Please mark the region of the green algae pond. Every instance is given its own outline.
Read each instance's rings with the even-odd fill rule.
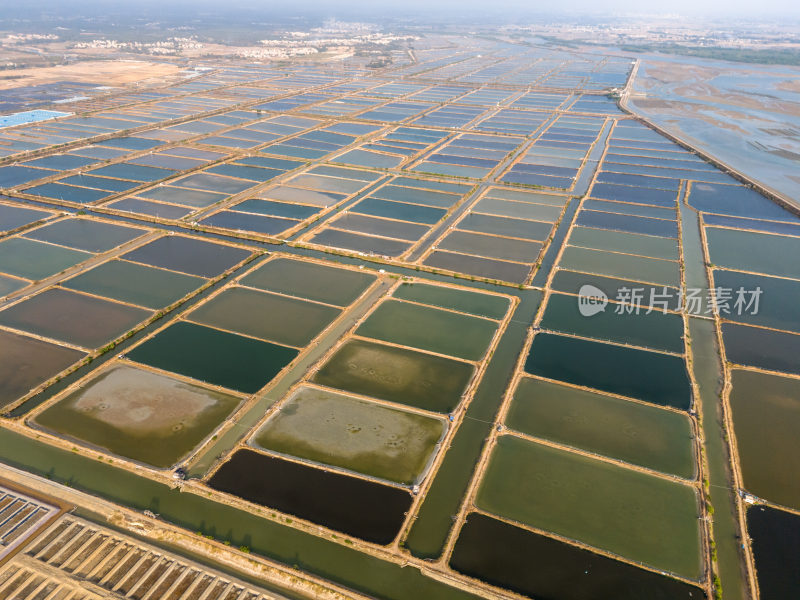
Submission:
[[[439,286],[422,283],[404,283],[393,291],[393,297],[438,307],[447,308],[475,315],[498,320],[504,317],[509,307],[510,300],[505,297],[479,293],[474,291],[445,286]]]
[[[444,420],[387,407],[376,403],[345,395],[308,387],[300,387],[255,434],[251,443],[264,449],[338,467],[403,484],[413,484],[422,476],[435,448],[446,430]]]
[[[559,262],[561,268],[600,275],[653,283],[674,287],[680,287],[680,266],[678,262],[667,260],[644,257],[629,254],[613,253],[570,246],[566,246]]]
[[[449,413],[458,405],[475,369],[473,365],[447,358],[365,340],[353,339],[341,346],[325,364],[313,375],[313,381],[323,385],[436,412]]]
[[[688,415],[563,385],[553,382],[524,377],[519,382],[505,421],[509,428],[530,435],[621,460],[633,464],[691,479],[695,474],[693,430]]]
[[[35,423],[59,434],[105,449],[114,454],[162,468],[171,467],[187,454],[212,432],[240,403],[240,398],[205,389],[173,378],[125,365],[112,367],[78,390],[70,394],[35,417]]]
[[[481,509],[615,553],[629,559],[693,579],[701,576],[699,513],[697,493],[692,487],[505,434],[498,439],[477,495],[476,504]]]
[[[237,333],[295,347],[304,347],[341,313],[340,309],[299,299],[241,287],[230,287],[196,309],[187,317],[193,321]]]
[[[478,360],[484,355],[497,328],[496,322],[430,307],[393,300],[387,300],[382,303],[355,332],[359,335],[470,360]]]

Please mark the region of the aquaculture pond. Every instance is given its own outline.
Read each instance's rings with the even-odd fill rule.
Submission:
[[[655,600],[699,600],[706,597],[701,588],[616,560],[598,554],[512,525],[480,513],[469,513],[457,540],[449,564],[458,571],[497,586],[510,589],[533,598],[551,598],[555,600],[640,600],[644,598]]]
[[[524,377],[519,382],[504,423],[513,430],[627,462],[636,465],[688,478],[694,477],[695,472],[693,430],[687,415],[548,381]]]
[[[229,331],[263,339],[286,345],[301,347],[307,344],[332,321],[340,314],[340,309],[325,305],[280,295],[242,287],[231,287],[191,312],[188,318],[196,322]]]
[[[58,288],[52,288],[27,299],[0,312],[0,324],[90,349],[99,347],[117,338],[147,318],[152,313],[142,309]]]
[[[657,306],[656,310],[663,310],[664,305],[668,310],[676,311],[681,309],[682,299],[678,288],[651,284],[647,284],[630,280],[595,275],[559,269],[554,275],[550,282],[550,287],[553,291],[569,293],[579,295],[583,286],[589,284],[599,288],[611,300],[629,297],[630,289],[642,290],[642,303],[646,312],[651,299],[662,299],[665,303]],[[616,310],[608,306],[605,310]]]
[[[721,327],[727,359],[733,363],[796,374],[800,374],[800,335],[767,329],[752,327],[731,323],[723,323]]]
[[[642,310],[629,312],[625,306],[620,304],[609,304],[605,310],[590,316],[581,315],[578,296],[551,294],[541,324],[541,328],[609,341],[678,353],[684,352],[683,335],[683,317],[677,313],[665,313],[659,306],[650,312],[647,308],[650,298],[643,298]]]
[[[0,298],[4,297],[20,289],[27,287],[28,283],[26,280],[16,278],[3,275],[0,275]]]
[[[74,266],[92,257],[92,254],[86,252],[64,248],[20,237],[0,241],[0,271],[14,276],[34,280],[41,280]]]
[[[0,329],[0,410],[8,405],[51,377],[62,371],[85,355],[81,351],[53,344],[34,338],[17,334]]]
[[[556,205],[534,203],[539,197],[531,194],[531,201],[517,201],[491,197],[484,197],[475,204],[472,210],[479,213],[549,222],[555,222],[560,217],[565,197],[560,197],[561,203]]]
[[[0,203],[0,233],[10,231],[52,216],[54,213],[48,211],[36,210],[20,206]]]
[[[800,333],[800,313],[796,310],[800,303],[800,281],[739,272],[715,269],[713,273],[715,287],[730,290],[731,297],[727,303],[720,307],[720,313],[723,318],[748,324],[793,331]],[[754,305],[747,310],[737,308],[738,293],[739,289],[744,290],[745,307],[751,301],[753,291],[761,290],[758,300],[758,311],[754,310]]]
[[[117,247],[145,234],[146,230],[137,228],[122,226],[110,223],[88,219],[75,218],[65,219],[36,229],[26,234],[28,238],[77,249],[89,252],[105,252]]]
[[[578,247],[566,246],[563,251],[559,264],[561,268],[590,273],[615,278],[629,279],[644,282],[654,283],[677,288],[681,283],[679,263],[675,261],[658,259],[628,254],[606,252]]]
[[[106,450],[114,454],[162,468],[170,467],[191,451],[219,425],[241,403],[239,398],[207,389],[137,367],[122,365],[109,369],[78,390],[68,395],[35,417],[35,422],[44,428]]]
[[[352,339],[341,346],[313,376],[313,381],[319,384],[435,412],[449,413],[458,405],[475,369],[472,364],[434,355],[360,339]]]
[[[658,237],[625,232],[574,226],[571,231],[569,239],[570,245],[579,247],[623,253],[670,260],[678,260],[680,252],[677,240],[668,238]]]
[[[172,371],[202,381],[246,393],[254,393],[265,385],[298,355],[298,351],[292,348],[241,336],[186,322],[179,322],[170,326],[127,353],[127,358],[167,371]]]
[[[411,247],[410,242],[357,234],[346,231],[331,229],[325,229],[312,237],[310,241],[317,244],[358,252],[388,256],[399,256]]]
[[[685,363],[682,357],[546,333],[541,333],[535,337],[524,368],[530,374],[634,398],[656,404],[688,409],[691,404],[691,388]]]
[[[63,287],[153,309],[163,308],[175,302],[203,285],[206,279],[120,260],[112,260],[82,273],[61,283]]]
[[[432,284],[418,283],[404,283],[393,291],[393,297],[454,310],[493,319],[502,319],[507,312],[510,302],[509,298],[490,294],[479,293],[461,288]]]
[[[169,235],[160,238],[122,256],[122,258],[135,262],[203,277],[214,277],[239,263],[251,255],[251,251],[183,236]]]
[[[483,356],[497,328],[497,323],[487,320],[430,307],[393,300],[389,300],[382,303],[357,330],[357,334],[399,344],[470,360],[478,360]]]
[[[747,512],[747,522],[755,563],[760,596],[761,600],[783,600],[800,596],[800,536],[800,516],[766,506],[753,506]]]
[[[520,284],[526,282],[532,270],[532,265],[505,261],[444,251],[436,250],[423,261],[426,265],[460,273],[467,273],[474,276]]]
[[[719,267],[796,278],[800,277],[800,263],[797,259],[800,254],[800,237],[783,236],[714,227],[706,227],[706,234],[711,264]]]
[[[328,265],[279,257],[268,261],[242,278],[241,284],[273,292],[291,295],[338,306],[345,306],[356,300],[376,279],[375,274],[340,268]]]
[[[699,515],[698,498],[693,487],[570,452],[561,450],[505,434],[498,439],[477,495],[476,505],[483,510],[604,549],[632,560],[694,579],[701,575]]]
[[[395,538],[411,505],[412,497],[409,491],[269,456],[250,450],[239,450],[216,471],[208,482],[211,487],[238,496],[255,503],[284,512],[374,543],[388,544]]]
[[[397,409],[347,395],[309,387],[300,387],[255,434],[252,443],[264,449],[342,468],[404,484],[412,484],[421,477],[445,429],[444,420]]]
[[[391,238],[413,242],[420,240],[429,230],[428,226],[407,222],[373,217],[352,213],[346,213],[331,221],[332,226],[357,233],[362,233],[372,236]]]
[[[437,245],[437,248],[503,260],[522,262],[532,262],[537,258],[542,247],[542,243],[489,236],[463,231],[456,231],[449,235]]]
[[[797,443],[797,433],[800,428],[800,380],[757,372],[735,369],[732,373],[732,386],[730,402],[741,470],[745,488],[755,495],[785,506],[800,510],[800,448]]]

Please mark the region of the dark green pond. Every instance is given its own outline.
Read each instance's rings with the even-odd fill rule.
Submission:
[[[161,369],[174,372],[206,382],[246,393],[253,393],[264,386],[298,354],[298,350],[249,338],[186,322],[177,322],[126,354],[128,358]]]
[[[692,400],[690,383],[684,360],[679,357],[597,342],[543,333],[536,336],[525,364],[525,370],[531,374],[635,398],[656,404],[688,410]]]
[[[645,299],[641,310],[628,313],[626,306],[612,303],[606,306],[605,310],[590,316],[584,316],[580,313],[578,297],[553,293],[549,298],[545,313],[541,322],[542,328],[603,340],[680,353],[684,352],[683,335],[683,320],[681,315],[676,313],[664,313],[660,307],[650,312],[643,306],[649,302],[649,297]]]

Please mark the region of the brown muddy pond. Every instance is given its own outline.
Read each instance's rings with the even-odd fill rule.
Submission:
[[[239,405],[240,399],[233,396],[216,392],[163,375],[130,366],[117,366],[107,371],[91,382],[47,409],[35,418],[35,422],[44,427],[70,437],[107,450],[112,453],[161,468],[169,467],[186,455],[215,429]]]

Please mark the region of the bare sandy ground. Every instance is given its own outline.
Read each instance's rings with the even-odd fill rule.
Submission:
[[[116,60],[114,61],[84,61],[70,65],[12,70],[0,73],[0,89],[6,89],[25,86],[46,84],[61,81],[74,81],[109,86],[118,86],[176,75],[182,69],[174,64],[129,60]]]

